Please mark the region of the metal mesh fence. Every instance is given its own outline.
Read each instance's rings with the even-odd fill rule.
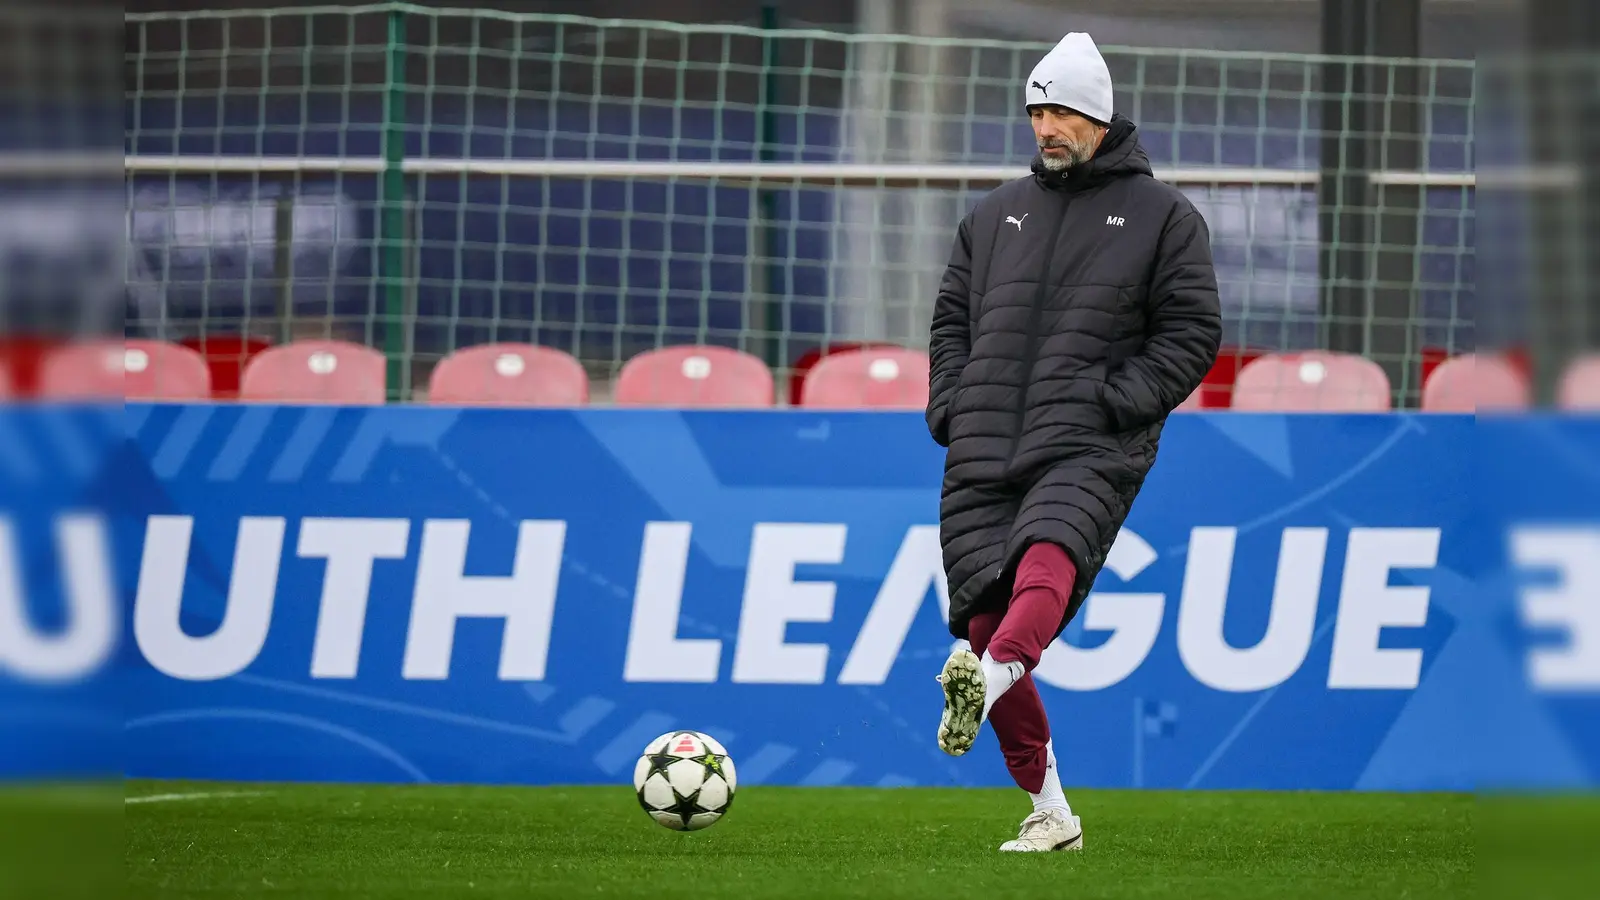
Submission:
[[[756,353],[781,372],[816,347],[868,339],[923,346],[935,286],[957,219],[996,181],[1023,173],[1034,148],[1016,87],[1048,45],[683,25],[383,6],[129,16],[126,60],[129,332],[171,339],[201,334],[330,335],[385,348],[401,395],[425,382],[432,363],[455,349],[491,341],[528,341],[573,353],[602,381],[641,350],[679,343],[723,344]],[[1344,60],[1300,56],[1104,48],[1117,88],[1116,107],[1135,121],[1159,174],[1188,190],[1211,224],[1231,346],[1278,349],[1350,344],[1397,371],[1410,372],[1429,348],[1455,352],[1474,348],[1474,64],[1460,61]],[[1321,255],[1377,248],[1370,261],[1323,278]],[[1349,114],[1329,119],[1330,96]],[[1354,141],[1368,152],[1344,159]]]

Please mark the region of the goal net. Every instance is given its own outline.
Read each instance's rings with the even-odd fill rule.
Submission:
[[[386,350],[403,395],[425,384],[432,364],[454,349],[490,341],[534,342],[572,352],[602,380],[640,350],[681,343],[722,344],[756,353],[781,373],[819,347],[866,340],[925,346],[934,290],[960,216],[994,184],[1025,173],[1034,148],[1016,87],[1049,45],[930,39],[384,6],[129,15],[125,66],[129,332],[174,340],[206,333],[345,337]],[[1424,356],[1474,347],[1473,64],[1469,61],[1336,60],[1306,56],[1104,48],[1116,86],[1116,107],[1136,122],[1159,176],[1182,187],[1211,225],[1230,346],[1270,350],[1334,346],[1363,352],[1390,367],[1400,391],[1414,395]]]

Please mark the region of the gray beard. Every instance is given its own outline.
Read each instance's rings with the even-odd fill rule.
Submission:
[[[1063,172],[1074,166],[1083,164],[1091,155],[1081,152],[1081,148],[1068,144],[1064,144],[1057,147],[1067,151],[1065,157],[1041,154],[1041,159],[1045,168],[1050,171],[1058,173]],[[1045,148],[1041,147],[1041,151]]]

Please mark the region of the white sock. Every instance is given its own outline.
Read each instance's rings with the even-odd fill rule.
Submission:
[[[1024,666],[1020,661],[1003,663],[995,661],[986,651],[980,661],[986,684],[986,693],[983,717],[986,721],[990,711],[997,700],[1025,674]]]
[[[1065,796],[1059,778],[1058,770],[1052,742],[1046,742],[1047,766],[1042,787],[1038,793],[1030,793],[1036,812],[1053,808],[1069,818],[1073,814]]]

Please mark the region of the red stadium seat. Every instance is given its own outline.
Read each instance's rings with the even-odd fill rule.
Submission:
[[[1273,353],[1261,357],[1243,367],[1236,382],[1232,405],[1234,410],[1293,412],[1367,412],[1386,411],[1391,408],[1390,383],[1382,368],[1370,360],[1351,354],[1322,351],[1310,351],[1301,353]]]
[[[1432,369],[1424,385],[1421,406],[1424,411],[1445,412],[1475,412],[1481,410],[1519,410],[1528,408],[1531,402],[1531,389],[1528,380],[1516,365],[1504,357],[1487,354],[1466,354],[1448,359]]]
[[[433,371],[428,387],[428,401],[435,404],[546,407],[580,406],[587,402],[589,391],[588,376],[576,358],[558,350],[527,344],[500,343],[475,346],[458,350],[440,361]]]
[[[46,354],[38,367],[35,392],[38,397],[60,399],[122,398],[125,391],[124,367],[127,360],[123,343],[119,341],[89,341],[60,345]]]
[[[928,402],[930,361],[925,353],[903,348],[877,347],[831,354],[820,360],[803,381],[802,405],[806,407],[880,409],[924,409]]]
[[[1564,373],[1557,390],[1557,402],[1560,407],[1570,410],[1600,411],[1600,356],[1593,355],[1579,358]]]
[[[0,339],[0,369],[4,370],[9,384],[11,397],[27,397],[35,394],[41,367],[45,358],[63,343],[58,340],[37,337],[18,336]]]
[[[255,355],[273,346],[273,342],[263,337],[236,335],[204,335],[182,340],[181,345],[196,350],[205,360],[211,376],[212,396],[219,399],[234,399],[238,397],[243,370]]]
[[[210,376],[202,358],[191,349],[155,340],[129,339],[110,341],[93,341],[64,345],[46,357],[39,371],[38,394],[43,397],[62,399],[114,398],[178,401],[206,400],[210,398]]]
[[[307,340],[270,348],[256,355],[243,371],[240,394],[243,400],[274,402],[349,404],[383,404],[386,399],[386,360],[382,353],[362,345],[336,340]]]
[[[713,346],[680,346],[647,351],[632,358],[622,368],[614,388],[614,401],[620,405],[686,407],[771,407],[774,402],[774,380],[768,367],[754,356],[732,349]]]
[[[0,365],[0,400],[8,400],[13,398],[14,394],[14,388],[11,380],[11,376],[7,367]]]
[[[845,342],[812,349],[796,360],[790,371],[787,388],[790,406],[802,406],[805,382],[812,370],[824,359],[831,355],[863,349],[882,347],[896,347],[896,345],[876,342]]]
[[[1419,384],[1423,385],[1425,390],[1435,370],[1453,357],[1449,350],[1438,347],[1423,347],[1419,353]]]
[[[1191,398],[1202,408],[1215,409],[1227,408],[1231,406],[1234,388],[1239,373],[1244,366],[1265,355],[1266,351],[1229,347],[1222,347],[1215,362],[1204,378],[1195,398]]]
[[[1425,385],[1435,369],[1454,356],[1449,350],[1437,347],[1424,347],[1420,352],[1420,383]],[[1510,347],[1494,351],[1496,355],[1510,364],[1527,379],[1531,380],[1532,364],[1526,349],[1519,347]],[[1464,352],[1459,355],[1470,355]]]

